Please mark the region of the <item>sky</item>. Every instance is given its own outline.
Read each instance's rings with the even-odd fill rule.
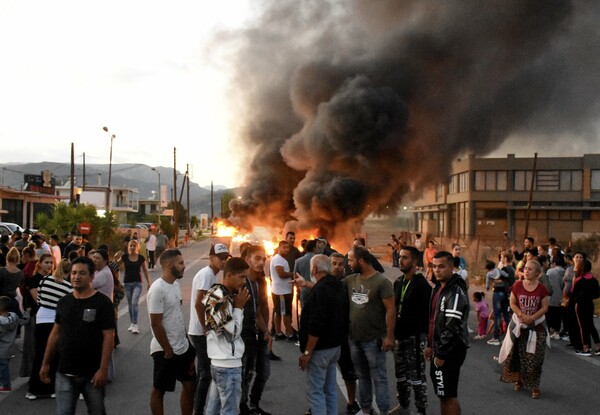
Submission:
[[[0,0],[0,115],[0,163],[21,162],[69,162],[71,142],[75,147],[75,163],[82,163],[83,152],[89,164],[109,162],[110,136],[114,134],[112,163],[141,163],[153,166],[173,167],[173,148],[177,147],[177,168],[184,172],[186,163],[191,164],[192,181],[204,185],[212,181],[230,187],[238,184],[240,162],[233,150],[234,115],[231,111],[225,44],[215,35],[221,31],[242,26],[252,12],[246,0],[213,2],[203,1],[128,1]]]

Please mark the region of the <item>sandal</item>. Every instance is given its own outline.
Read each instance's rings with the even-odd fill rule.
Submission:
[[[514,390],[517,391],[517,392],[522,390],[523,384],[521,381],[518,381],[514,383]]]
[[[535,389],[532,389],[531,395],[533,399],[539,399],[541,394],[540,390],[537,388],[533,388]]]

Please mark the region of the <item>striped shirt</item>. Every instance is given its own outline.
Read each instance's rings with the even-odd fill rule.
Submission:
[[[38,288],[38,302],[41,307],[43,307],[54,310],[59,300],[64,296],[72,291],[71,285],[68,281],[64,280],[61,282],[56,282],[53,276],[48,276],[41,281]]]

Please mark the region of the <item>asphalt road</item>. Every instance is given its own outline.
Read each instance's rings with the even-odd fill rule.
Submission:
[[[505,414],[516,415],[549,414],[570,414],[595,415],[600,414],[600,357],[580,357],[565,347],[566,341],[552,341],[552,348],[547,350],[541,387],[542,398],[534,402],[527,391],[514,392],[512,386],[499,381],[501,368],[494,359],[500,347],[489,346],[483,341],[473,341],[461,374],[459,394],[463,414]],[[130,334],[126,329],[129,324],[125,303],[121,305],[119,331],[122,343],[115,352],[117,376],[114,382],[107,387],[106,405],[108,414],[138,415],[149,414],[149,399],[152,383],[152,361],[148,351],[151,337],[145,300],[146,288],[140,304],[139,335]],[[305,376],[298,368],[299,349],[293,344],[284,341],[274,343],[274,352],[282,357],[282,361],[271,363],[271,375],[261,403],[263,408],[275,415],[302,415],[308,406],[305,395]],[[14,345],[15,357],[11,362],[11,371],[14,391],[8,394],[0,394],[0,413],[18,415],[55,413],[55,401],[47,399],[32,401],[24,399],[27,388],[27,379],[15,377],[18,373],[21,339]],[[192,278],[199,269],[208,263],[208,251],[211,240],[205,240],[182,248],[186,264],[185,277],[181,280],[186,320],[189,315],[189,294]],[[167,393],[165,397],[165,414],[179,414],[179,385],[174,393]],[[391,397],[396,404],[392,355],[388,354],[388,373]],[[439,413],[439,405],[429,383],[429,413]],[[339,390],[339,414],[345,413],[344,387]],[[76,414],[86,414],[85,403],[80,400]],[[398,276],[397,269],[388,268],[387,276],[392,279]],[[472,311],[470,327],[476,328],[476,315]],[[159,269],[152,272],[152,280],[160,277]]]

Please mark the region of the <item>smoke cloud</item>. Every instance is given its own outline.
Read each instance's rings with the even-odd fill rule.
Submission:
[[[300,229],[317,229],[331,239],[347,242],[369,213],[395,210],[404,196],[447,177],[452,160],[468,152],[483,156],[498,147],[508,137],[522,137],[524,145],[536,140],[542,147],[555,137],[576,136],[596,141],[600,99],[600,65],[598,20],[600,3],[592,1],[541,1],[511,0],[500,2],[444,1],[305,1],[276,0],[265,2],[257,17],[241,32],[229,34],[229,40],[238,47],[234,58],[236,99],[240,99],[240,140],[249,155],[244,197],[231,203],[233,223],[248,229],[257,224],[282,227],[291,221]]]

